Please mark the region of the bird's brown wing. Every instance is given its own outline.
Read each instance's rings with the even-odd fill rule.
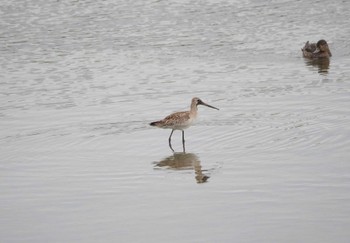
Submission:
[[[184,111],[182,112],[177,112],[167,116],[162,120],[161,119],[162,126],[166,127],[169,126],[173,126],[178,124],[191,118],[188,111]]]

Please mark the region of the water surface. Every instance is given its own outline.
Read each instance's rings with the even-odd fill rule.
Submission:
[[[178,0],[170,1],[28,1],[5,1],[0,2],[0,174],[1,242],[200,242],[348,242],[350,223],[350,164],[350,114],[349,1],[221,1],[217,0],[197,1]],[[221,111],[199,107],[199,121],[186,131],[186,154],[182,154],[181,131],[173,134],[174,153],[167,147],[170,131],[150,127],[148,123],[162,118],[172,112],[189,109],[191,98],[197,96]],[[308,61],[301,57],[300,49],[306,41],[316,41],[323,38],[328,41],[333,54],[329,62]]]

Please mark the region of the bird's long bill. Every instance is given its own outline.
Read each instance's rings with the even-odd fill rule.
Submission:
[[[214,109],[219,110],[218,108],[212,106],[207,104],[202,101],[201,102],[200,104]]]

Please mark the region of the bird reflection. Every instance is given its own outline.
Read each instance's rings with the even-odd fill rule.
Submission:
[[[181,170],[191,170],[193,169],[195,173],[195,178],[198,184],[199,183],[206,183],[209,178],[210,177],[202,173],[203,172],[200,160],[199,160],[198,156],[192,153],[188,153],[182,152],[184,153],[174,153],[174,154],[170,156],[165,158],[159,162],[155,162],[155,167],[165,167],[166,169]]]
[[[318,58],[320,59],[305,60],[305,64],[308,66],[310,66],[318,68],[318,73],[323,74],[327,74],[329,69],[330,61],[330,59],[328,58]]]

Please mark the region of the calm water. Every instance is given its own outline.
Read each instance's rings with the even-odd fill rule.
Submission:
[[[0,4],[0,227],[0,242],[297,242],[348,242],[350,235],[350,53],[349,37],[350,1],[323,1],[267,0],[225,1],[215,0],[133,1],[3,0]],[[199,121],[186,132],[186,154],[182,153],[181,132],[176,131],[173,136],[174,153],[169,149],[167,141],[170,131],[147,126],[149,122],[162,118],[172,112],[188,109],[191,99],[196,96],[221,110],[199,107]],[[300,49],[306,40],[315,41],[322,38],[328,41],[333,54],[330,62],[310,62],[301,57]]]

